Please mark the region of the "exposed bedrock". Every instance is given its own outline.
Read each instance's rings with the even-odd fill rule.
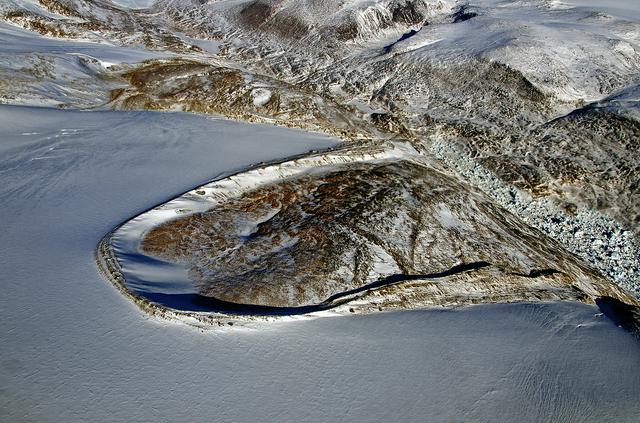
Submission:
[[[144,252],[167,260],[184,264],[201,295],[236,303],[288,307],[320,304],[331,297],[388,278],[394,281],[430,279],[430,275],[456,274],[455,278],[440,282],[445,284],[486,283],[504,291],[504,287],[524,293],[509,299],[527,298],[527,285],[563,288],[574,293],[561,298],[592,302],[596,297],[607,295],[629,302],[635,301],[599,276],[552,240],[494,204],[484,194],[429,166],[408,160],[394,162],[351,163],[313,172],[249,190],[206,211],[165,222],[148,232],[141,245]],[[476,278],[473,263],[490,267],[491,278]],[[492,287],[482,286],[483,290],[490,292]],[[458,268],[469,272],[451,272]],[[474,293],[465,285],[468,295]]]

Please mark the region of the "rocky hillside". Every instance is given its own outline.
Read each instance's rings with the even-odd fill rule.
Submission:
[[[445,279],[437,284],[445,290],[467,283],[473,288],[457,300],[493,301],[495,296],[510,294],[510,300],[527,299],[533,295],[588,301],[601,296],[612,296],[630,300],[556,243],[495,204],[484,194],[427,164],[401,158],[339,163],[308,168],[302,163],[292,165],[302,170],[300,174],[244,189],[203,212],[183,215],[160,224],[145,234],[141,248],[144,253],[184,265],[201,295],[233,303],[280,307],[296,307],[318,305],[360,289],[405,281],[427,281],[434,278],[456,275],[453,281]],[[195,197],[215,197],[216,182],[186,194]],[[477,278],[473,271],[484,268],[491,271],[489,280]],[[428,301],[438,303],[439,295],[423,293],[418,303]]]

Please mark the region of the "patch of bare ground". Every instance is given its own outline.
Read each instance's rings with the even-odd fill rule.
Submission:
[[[76,31],[72,30],[68,26],[58,22],[48,20],[39,15],[23,10],[16,10],[5,14],[4,19],[15,24],[27,29],[40,33],[41,35],[60,38],[73,38],[79,35]]]
[[[354,139],[371,133],[368,123],[354,114],[352,109],[338,104],[314,93],[258,75],[248,75],[236,69],[185,59],[152,61],[119,74],[129,83],[129,87],[115,89],[111,94],[111,107],[118,109],[181,110],[199,113],[220,114],[233,119],[273,123],[284,126],[318,130],[342,137]],[[267,101],[256,102],[255,96],[258,92],[267,94]]]
[[[408,286],[416,304],[487,301],[545,298],[570,299],[591,302],[598,296],[607,295],[634,302],[633,298],[608,282],[552,240],[494,204],[483,194],[430,167],[411,161],[401,160],[396,162],[348,164],[319,174],[305,175],[250,190],[205,212],[177,218],[159,225],[147,233],[140,246],[145,253],[185,265],[200,294],[228,302],[278,307],[296,307],[321,304],[335,295],[360,289],[389,276],[415,279],[420,275],[434,275],[465,263],[490,263],[492,271],[482,279],[470,272],[464,272],[437,285],[430,281],[422,289],[404,283],[380,292],[398,293]],[[445,289],[440,294],[429,296],[440,289]]]

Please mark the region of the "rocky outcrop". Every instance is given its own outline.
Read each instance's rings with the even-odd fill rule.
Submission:
[[[476,279],[484,293],[475,299],[504,295],[512,300],[525,299],[539,289],[540,279],[548,289],[565,293],[561,297],[589,301],[608,292],[629,302],[629,298],[550,239],[493,204],[485,195],[424,163],[404,159],[397,161],[358,162],[306,170],[300,175],[249,189],[203,212],[177,218],[158,225],[146,234],[141,247],[144,253],[184,265],[201,295],[228,302],[276,307],[296,307],[318,305],[361,289],[405,281],[427,280],[462,273],[445,285],[454,289],[456,284],[474,286]],[[471,270],[489,267],[492,282],[488,286],[486,277],[478,280]],[[428,289],[422,291],[421,304],[428,298]],[[431,300],[438,305],[437,295]]]

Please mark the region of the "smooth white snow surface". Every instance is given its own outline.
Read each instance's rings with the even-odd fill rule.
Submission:
[[[110,0],[114,3],[125,8],[134,9],[142,9],[151,7],[155,2],[157,0]]]
[[[630,18],[640,20],[640,3],[636,0],[565,0],[556,2],[561,5],[566,5],[574,7],[582,7],[605,12],[614,16],[622,18]]]
[[[591,102],[601,100],[616,87],[628,84],[638,77],[640,66],[640,27],[637,22],[640,18],[640,1],[627,2],[623,1],[598,2],[589,0],[579,0],[563,2],[551,0],[477,0],[468,2],[479,16],[454,24],[449,22],[437,23],[425,27],[414,35],[394,44],[391,53],[407,55],[401,59],[418,62],[437,59],[445,63],[463,60],[470,56],[506,64],[522,73],[527,79],[544,92],[556,96],[559,100],[571,102],[580,101]],[[423,108],[438,107],[426,103]]]
[[[156,421],[311,422],[362,421],[527,421],[634,422],[640,414],[640,342],[599,314],[596,308],[579,304],[513,305],[478,306],[454,311],[413,311],[265,324],[257,330],[227,328],[203,333],[187,326],[148,318],[97,274],[92,254],[98,240],[117,224],[142,211],[222,173],[231,172],[252,163],[332,145],[332,139],[303,132],[183,114],[91,112],[0,106],[0,267],[2,294],[0,298],[0,422]]]
[[[266,105],[270,101],[272,94],[270,90],[263,88],[255,88],[251,93],[253,100],[253,104],[258,107]]]

